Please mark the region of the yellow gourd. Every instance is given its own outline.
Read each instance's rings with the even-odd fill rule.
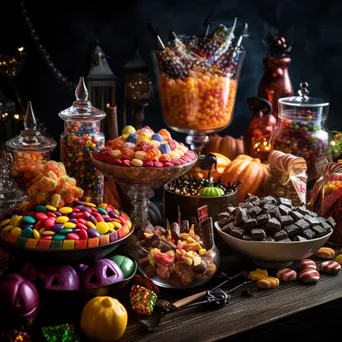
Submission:
[[[81,316],[81,331],[89,338],[96,340],[96,341],[107,342],[115,341],[121,337],[125,331],[127,326],[128,316],[126,309],[118,300],[108,296],[99,296],[90,300],[83,309]]]

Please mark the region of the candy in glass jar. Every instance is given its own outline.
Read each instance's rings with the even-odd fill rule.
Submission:
[[[76,179],[77,186],[83,189],[84,193],[84,199],[89,199],[102,202],[104,185],[104,177],[91,162],[90,156],[93,151],[97,151],[104,147],[105,143],[105,139],[104,135],[100,130],[100,121],[104,119],[106,115],[103,111],[92,106],[88,98],[88,92],[84,82],[84,78],[81,77],[75,93],[76,99],[72,106],[60,112],[59,116],[65,121],[64,126],[64,131],[61,135],[60,140],[60,157],[65,166],[68,175]]]
[[[43,136],[37,128],[37,122],[33,111],[31,102],[28,102],[24,122],[24,128],[21,132],[20,135],[7,141],[5,145],[8,151],[12,153],[13,160],[11,168],[11,177],[21,188],[26,189],[32,185],[37,178],[41,176],[42,168],[45,163],[50,160],[50,156],[57,144],[55,140]]]
[[[325,150],[328,148],[329,136],[326,125],[329,107],[329,103],[319,98],[308,97],[309,91],[307,90],[308,84],[303,82],[299,91],[299,97],[288,97],[279,99],[278,124],[276,129],[273,133],[270,140],[272,150],[278,150],[288,154],[292,154],[305,159],[307,163],[308,180],[312,180],[317,178],[315,166],[315,161],[324,154]]]

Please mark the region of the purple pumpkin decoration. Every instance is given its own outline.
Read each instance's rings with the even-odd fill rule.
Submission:
[[[84,288],[96,288],[116,283],[122,281],[124,278],[123,272],[116,263],[109,259],[98,259],[94,264],[89,266],[85,272],[83,278],[83,284]]]
[[[20,270],[20,274],[21,274],[27,279],[33,282],[33,283],[37,283],[36,282],[39,277],[41,271],[39,267],[34,264],[30,262],[26,262],[22,268]]]
[[[83,264],[79,264],[75,266],[75,269],[78,274],[79,274],[80,278],[82,278],[85,272],[88,267],[88,265]]]
[[[65,291],[75,290],[79,290],[80,286],[80,280],[79,276],[74,268],[69,265],[60,265],[58,266],[50,266],[42,268],[40,273],[39,280],[44,289],[48,290]]]
[[[1,306],[0,304],[1,316],[11,324],[15,323],[19,327],[23,325],[28,327],[32,325],[38,313],[40,305],[39,293],[36,287],[31,281],[16,273],[10,273],[5,279],[0,282],[0,298]]]

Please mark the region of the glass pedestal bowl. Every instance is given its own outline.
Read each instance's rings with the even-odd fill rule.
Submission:
[[[163,56],[160,51],[153,51],[152,54],[162,108],[163,116],[165,123],[172,129],[178,132],[187,134],[185,141],[193,151],[199,153],[205,144],[209,139],[208,135],[222,130],[229,126],[232,120],[241,68],[245,57],[245,50],[238,51],[233,59],[229,61],[229,67],[223,72],[214,65],[208,69],[202,69],[199,71],[189,71],[187,77],[170,77],[170,71],[165,69],[166,65],[162,60]]]
[[[185,164],[168,167],[159,168],[155,167],[130,167],[106,163],[95,159],[91,154],[91,159],[96,168],[108,178],[117,182],[126,190],[128,195],[132,200],[134,208],[133,214],[130,216],[137,226],[144,226],[148,219],[148,209],[149,199],[153,197],[154,195],[153,189],[161,187],[167,183],[179,177],[190,170],[196,162],[197,158]]]

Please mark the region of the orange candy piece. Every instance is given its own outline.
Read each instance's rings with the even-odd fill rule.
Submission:
[[[146,153],[148,160],[154,161],[158,161],[159,157],[161,156],[161,152],[155,147],[153,147],[149,149],[146,152]]]
[[[158,133],[159,134],[162,136],[165,141],[167,141],[171,139],[172,139],[172,137],[170,133],[170,132],[165,129],[161,129]]]
[[[118,139],[114,139],[112,142],[112,149],[115,149],[113,150],[117,149],[121,150],[122,145],[125,143],[121,138],[116,138]]]
[[[122,155],[123,159],[125,159],[132,160],[134,157],[135,153],[132,149],[126,148],[122,150]]]

